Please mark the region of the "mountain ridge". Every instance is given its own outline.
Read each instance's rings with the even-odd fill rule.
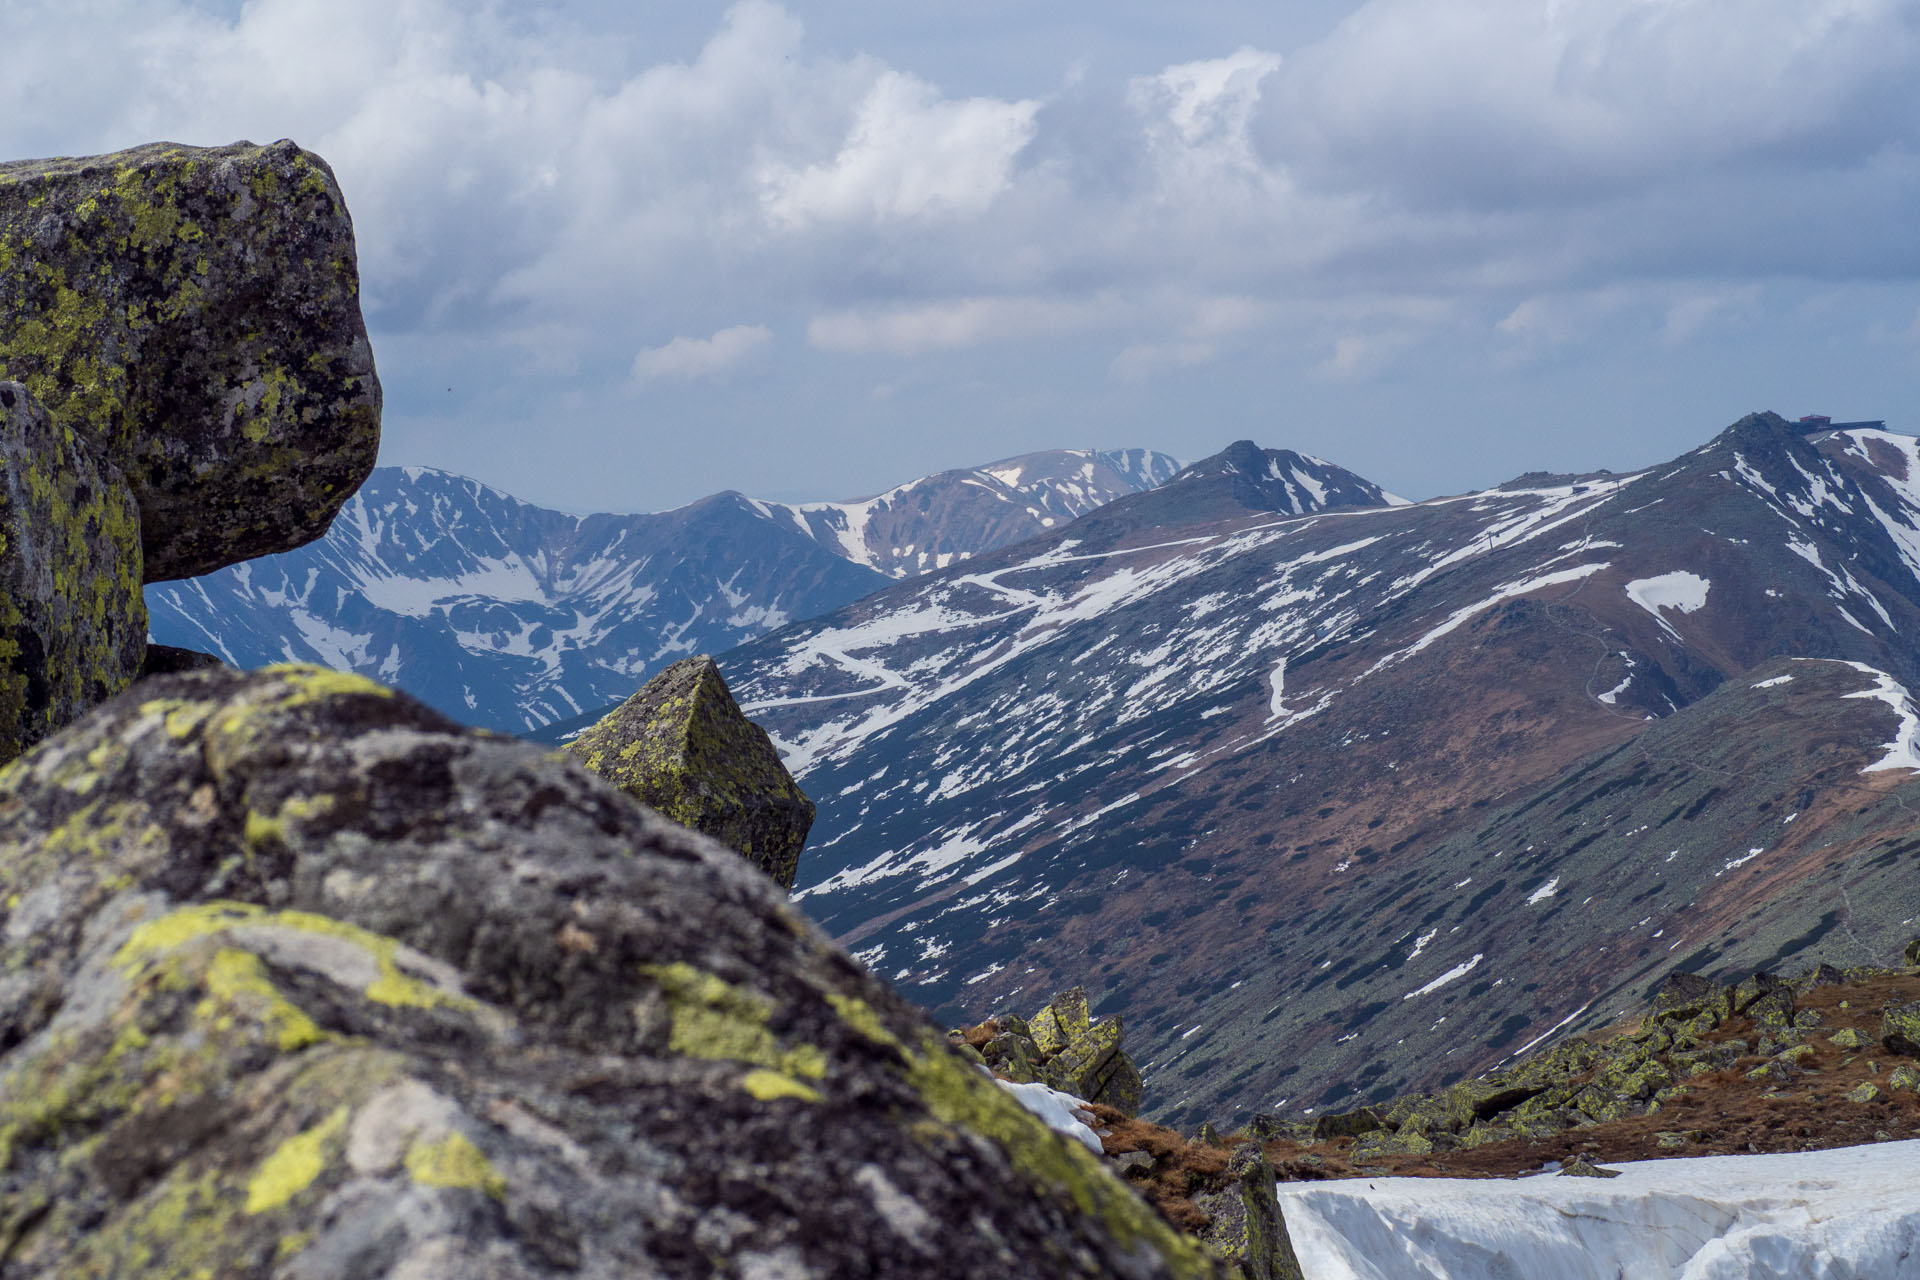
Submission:
[[[1079,450],[1022,455],[979,468],[938,473],[854,503],[776,504],[725,491],[662,513],[573,515],[540,507],[478,480],[430,468],[378,468],[317,543],[200,578],[151,586],[146,593],[155,642],[211,652],[241,667],[306,660],[396,683],[457,720],[512,732],[526,732],[620,702],[670,661],[699,652],[719,652],[795,618],[814,616],[935,563],[951,563],[1028,535],[1174,473],[1174,459],[1148,450]]]
[[[1896,877],[1915,860],[1897,838],[1910,774],[1887,769],[1869,780],[1896,793],[1867,814],[1808,813],[1750,862],[1735,815],[1877,761],[1907,716],[1920,653],[1920,443],[1888,432],[1806,434],[1772,414],[1750,416],[1678,460],[1628,474],[1542,479],[1416,504],[1286,518],[1249,512],[1174,528],[1129,522],[1128,508],[1168,502],[1177,485],[1113,504],[1069,529],[756,640],[722,661],[743,705],[777,737],[822,814],[798,889],[802,906],[877,969],[954,1022],[1083,981],[1102,1009],[1146,1030],[1141,1068],[1179,1085],[1157,1115],[1186,1121],[1437,1085],[1555,1027],[1586,1025],[1629,996],[1636,964],[1607,959],[1660,931],[1675,960],[1710,948],[1723,963],[1817,955],[1846,937],[1825,912],[1893,946],[1897,919],[1920,911]],[[1476,819],[1522,804],[1589,766],[1620,794],[1679,795],[1684,779],[1640,771],[1623,747],[1739,676],[1786,656],[1840,659],[1813,700],[1800,729],[1832,757],[1779,759],[1720,817],[1689,819],[1699,832],[1654,897],[1593,892],[1565,939],[1532,932],[1552,862],[1526,880],[1456,864],[1515,850],[1475,847]],[[1529,810],[1514,830],[1569,871],[1557,893],[1647,856],[1614,827],[1604,799]],[[1513,971],[1529,946],[1556,956],[1517,1008],[1467,992]],[[1737,701],[1716,732],[1741,742],[1765,707]],[[1457,1032],[1430,1062],[1418,1048],[1449,1020]],[[1730,804],[1703,782],[1680,808]],[[1890,697],[1884,716],[1854,695]]]

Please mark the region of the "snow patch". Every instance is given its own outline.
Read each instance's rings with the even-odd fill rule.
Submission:
[[[1431,993],[1463,976],[1477,967],[1483,958],[1483,953],[1476,953],[1467,961],[1455,966],[1423,986],[1404,995],[1402,1000],[1408,1000]]]
[[[1085,1146],[1096,1155],[1103,1155],[1103,1147],[1092,1125],[1092,1114],[1085,1109],[1084,1101],[1072,1095],[1057,1091],[1037,1082],[1021,1084],[995,1078],[995,1082],[1013,1096],[1014,1100],[1054,1131]]]
[[[1876,678],[1875,688],[1845,695],[1848,699],[1873,698],[1887,703],[1899,718],[1900,723],[1893,741],[1885,745],[1886,755],[1861,771],[1867,773],[1899,768],[1920,771],[1920,715],[1909,691],[1889,674],[1862,663],[1846,662],[1849,667]]]
[[[1682,638],[1662,614],[1661,609],[1673,609],[1683,614],[1689,614],[1705,607],[1710,586],[1709,580],[1687,571],[1676,571],[1654,577],[1629,581],[1625,587],[1626,593],[1633,602],[1653,616],[1662,628],[1677,641]]]
[[[1557,876],[1550,879],[1534,891],[1526,900],[1527,905],[1536,905],[1555,896],[1558,891],[1559,879]]]
[[[1303,1271],[1317,1280],[1453,1280],[1468,1276],[1555,1277],[1564,1280],[1735,1280],[1740,1277],[1911,1277],[1920,1248],[1920,1201],[1911,1192],[1920,1170],[1920,1140],[1815,1152],[1684,1158],[1608,1164],[1620,1177],[1601,1179],[1542,1175],[1521,1179],[1358,1178],[1278,1185],[1288,1231]]]

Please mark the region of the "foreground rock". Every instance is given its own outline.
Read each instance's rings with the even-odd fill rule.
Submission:
[[[105,156],[0,164],[0,377],[25,383],[62,425],[123,471],[138,504],[147,582],[187,577],[258,555],[290,549],[319,536],[372,467],[377,449],[381,395],[360,311],[355,245],[344,201],[325,161],[285,142],[209,148],[156,144]]]
[[[10,759],[126,685],[140,668],[146,637],[138,515],[120,470],[90,450],[81,436],[61,431],[46,409],[18,382],[0,382],[0,619],[0,761]]]
[[[0,772],[0,1254],[8,1274],[458,1278],[544,1276],[1203,1276],[1215,1265],[1132,1196],[1094,1155],[1052,1134],[948,1047],[928,1023],[795,914],[775,887],[731,853],[648,812],[573,765],[526,744],[470,733],[382,687],[315,668],[156,676]]]
[[[567,748],[589,768],[653,809],[738,851],[785,888],[791,889],[815,809],[783,765],[766,732],[744,717],[710,656],[699,656],[674,663],[576,740]]]

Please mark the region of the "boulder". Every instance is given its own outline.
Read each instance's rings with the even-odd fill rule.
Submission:
[[[1908,1056],[1920,1056],[1920,1001],[1890,1006],[1882,1014],[1881,1041],[1889,1051]]]
[[[569,745],[568,750],[591,770],[658,812],[737,851],[784,888],[792,888],[800,854],[816,810],[784,767],[766,732],[744,718],[711,657],[699,656],[673,664]]]
[[[1348,1112],[1322,1115],[1315,1119],[1312,1135],[1317,1142],[1338,1137],[1357,1137],[1384,1128],[1385,1122],[1379,1113],[1370,1107],[1362,1107]]]
[[[1072,988],[1057,995],[1030,1020],[1002,1012],[990,1020],[991,1033],[980,1050],[992,1071],[1018,1082],[1038,1080],[1057,1090],[1110,1107],[1130,1116],[1137,1114],[1145,1091],[1138,1069],[1122,1047],[1124,1028],[1118,1016],[1093,1020],[1084,989]]]
[[[1289,1236],[1275,1188],[1276,1176],[1257,1142],[1246,1142],[1235,1149],[1227,1165],[1228,1184],[1222,1191],[1196,1194],[1194,1203],[1210,1220],[1200,1237],[1220,1256],[1235,1266],[1244,1280],[1302,1280],[1302,1271]]]
[[[1716,1013],[1724,1007],[1725,995],[1721,985],[1703,976],[1677,970],[1667,976],[1656,991],[1653,1000],[1652,1016],[1656,1022],[1690,1022],[1703,1014]]]
[[[221,668],[227,665],[221,658],[204,652],[168,645],[148,644],[139,675],[143,677]]]
[[[145,647],[147,616],[141,590],[142,566],[138,514],[121,471],[89,447],[84,437],[61,428],[44,406],[19,382],[0,382],[0,606],[0,761],[8,761],[130,683],[138,673]]]
[[[793,910],[783,893],[731,851],[644,808],[559,754],[461,727],[380,685],[315,668],[204,672],[149,678],[0,771],[0,1247],[9,1275],[267,1275],[304,1280],[376,1278],[992,1276],[1216,1277],[1220,1267],[1141,1202],[1097,1155],[1054,1134],[948,1046],[939,1031]]]
[[[0,377],[25,383],[65,428],[122,471],[138,505],[147,582],[191,576],[316,539],[371,469],[377,449],[381,394],[360,310],[356,252],[348,214],[332,173],[320,158],[285,142],[208,148],[155,144],[106,156],[0,163]]]

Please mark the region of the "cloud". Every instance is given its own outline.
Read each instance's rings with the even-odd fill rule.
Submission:
[[[840,148],[829,161],[799,167],[787,162],[771,162],[762,170],[763,206],[771,222],[791,227],[814,221],[878,221],[947,215],[979,215],[1010,185],[1014,159],[1033,136],[1037,101],[1006,102],[983,98],[943,101],[931,86],[909,75],[887,70],[870,87]]]
[[[631,377],[637,384],[658,379],[678,379],[711,378],[738,368],[771,345],[772,333],[765,325],[726,327],[707,339],[677,337],[662,346],[639,351],[632,364]]]
[[[907,308],[844,311],[815,317],[808,324],[808,341],[819,350],[848,353],[886,352],[898,355],[916,355],[932,351],[964,348],[986,343],[1061,336],[1103,324],[1103,309],[1096,303],[1025,297],[966,298]]]
[[[1265,371],[1266,388],[1372,379],[1423,360],[1491,372],[1580,360],[1610,344],[1704,344],[1751,329],[1777,289],[1910,285],[1920,273],[1920,4],[1908,0],[1358,0],[1324,37],[1279,50],[1226,40],[1170,58],[1142,34],[1124,58],[1065,48],[1053,75],[1030,74],[1044,55],[988,65],[977,51],[931,47],[848,36],[859,25],[765,0],[647,12],[606,0],[514,5],[427,0],[12,0],[6,29],[12,74],[0,78],[0,155],[88,154],[162,137],[195,144],[291,136],[332,162],[356,219],[367,314],[390,376],[390,422],[406,420],[409,377],[434,391],[534,373],[626,413],[632,383],[720,376],[770,348],[769,328],[804,330],[818,368],[865,356],[851,400],[894,385],[893,411],[920,412],[952,382],[904,374],[966,353],[1031,367],[1125,408],[1154,393],[1141,380],[1207,365]],[[655,345],[739,315],[760,325]],[[1274,32],[1249,1],[1244,30]],[[1030,30],[1008,16],[1005,43]]]

